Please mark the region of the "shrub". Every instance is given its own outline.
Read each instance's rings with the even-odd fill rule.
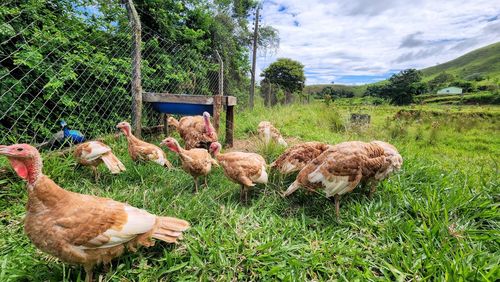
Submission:
[[[339,112],[335,111],[332,111],[330,115],[328,115],[328,124],[330,125],[330,129],[334,132],[340,132],[345,131],[346,128],[345,123],[342,117]]]
[[[437,121],[433,121],[435,122],[432,122],[429,133],[428,144],[433,145],[437,144],[437,142],[439,135],[440,127],[440,123]]]
[[[472,81],[481,81],[485,79],[484,75],[483,75],[480,73],[475,73],[471,74],[465,77],[465,80]]]
[[[408,124],[399,120],[393,120],[387,117],[386,122],[386,127],[390,139],[402,139],[408,136]]]
[[[324,99],[323,102],[328,106],[330,105],[332,101],[332,97],[329,95],[324,95]]]
[[[424,138],[423,126],[420,125],[416,127],[415,136],[415,141],[423,140]]]

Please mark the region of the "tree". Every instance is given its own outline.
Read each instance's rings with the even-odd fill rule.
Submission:
[[[377,84],[373,84],[375,85],[369,85],[366,90],[364,94],[364,96],[382,97],[384,96],[383,93],[385,90],[385,85]]]
[[[350,98],[354,97],[354,93],[353,91],[348,89],[349,88],[339,88],[337,89],[333,89],[333,90],[332,94],[334,98]]]
[[[354,97],[354,92],[346,87],[339,87],[335,88],[331,86],[327,86],[321,90],[320,95],[320,96],[324,98],[327,96],[331,96],[329,97],[333,99],[342,98],[350,98]]]
[[[439,89],[443,87],[449,85],[447,84],[455,79],[454,75],[444,72],[442,73],[441,73],[434,78],[428,82],[428,87],[430,90],[430,91],[434,92]]]
[[[207,60],[206,58],[214,55],[214,50],[218,51],[224,63],[224,86],[225,92],[238,97],[240,102],[247,101],[248,90],[250,83],[248,76],[250,65],[248,57],[252,39],[251,25],[249,21],[251,13],[259,2],[252,0],[218,0],[210,1],[188,0],[183,1],[169,0],[156,1],[134,0],[142,21],[143,26],[160,34],[164,38],[177,44],[187,45],[192,52],[187,55],[183,64],[189,64],[189,68],[175,68],[176,72],[181,73],[184,69],[186,73],[179,75],[174,78],[184,78],[178,84],[188,83],[195,79],[202,80],[189,74],[189,69],[211,68],[205,76],[214,76],[217,71],[217,66],[202,66]],[[279,36],[277,30],[269,26],[259,28],[259,38],[258,45],[260,50],[275,50],[279,44]],[[155,50],[149,54],[144,52],[154,63],[156,54],[162,55]],[[171,66],[159,65],[154,68],[163,68],[168,75]],[[213,80],[210,90],[215,93],[217,89],[217,81]],[[195,75],[203,75],[203,72],[196,72]]]
[[[400,105],[409,104],[413,101],[413,96],[424,92],[425,90],[421,82],[422,73],[415,69],[406,69],[397,74],[392,75],[387,84],[379,85],[370,85],[365,92],[365,96],[371,96],[387,98],[394,104]]]
[[[424,82],[420,81],[420,82],[415,83],[416,95],[424,94],[424,93],[428,92],[428,85]]]
[[[475,85],[470,81],[461,80],[457,80],[450,83],[450,86],[454,86],[457,87],[462,88],[463,93],[467,93],[474,92],[475,90]]]
[[[397,74],[392,75],[390,79],[385,92],[384,93],[391,101],[391,103],[398,105],[410,104],[413,100],[414,95],[418,94],[418,84],[421,80],[422,74],[421,72],[415,69],[406,69]]]
[[[319,96],[323,98],[327,97],[325,96],[330,96],[330,98],[331,98],[333,91],[333,87],[329,86],[326,86],[328,87],[324,87],[319,93]]]
[[[90,0],[60,0],[56,1],[4,1],[0,7],[0,27],[1,55],[0,74],[5,77],[0,80],[0,91],[2,98],[0,105],[0,132],[7,132],[14,127],[24,129],[23,133],[16,133],[17,141],[30,142],[36,133],[36,141],[42,142],[54,132],[54,124],[63,113],[67,123],[76,128],[85,128],[85,133],[94,136],[113,128],[117,120],[128,119],[128,112],[121,110],[130,107],[130,30],[126,12],[120,1]],[[166,0],[156,1],[134,0],[142,25],[142,64],[143,88],[182,93],[194,92],[210,96],[218,90],[218,66],[214,56],[214,50],[218,50],[224,62],[224,90],[234,96],[248,95],[250,65],[248,60],[249,16],[256,2],[252,0],[218,0],[210,1],[188,0]],[[262,44],[268,48],[275,48],[277,32],[270,27],[262,30]]]
[[[270,65],[265,69],[261,75],[268,81],[273,84],[279,85],[285,92],[285,103],[288,104],[292,102],[292,94],[303,89],[305,80],[304,69],[304,65],[297,61],[287,58],[279,58],[278,60]]]

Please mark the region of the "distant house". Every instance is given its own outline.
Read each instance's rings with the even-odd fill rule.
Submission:
[[[462,94],[462,88],[456,87],[446,87],[448,88],[444,88],[437,91],[437,94]]]

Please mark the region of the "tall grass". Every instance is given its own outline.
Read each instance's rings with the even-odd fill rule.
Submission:
[[[45,165],[44,172],[67,190],[117,199],[157,214],[176,216],[190,221],[192,225],[181,244],[174,246],[159,243],[148,249],[141,249],[135,254],[128,253],[113,262],[109,270],[96,269],[104,281],[262,281],[279,280],[296,281],[409,280],[493,281],[500,277],[500,259],[498,235],[500,215],[498,211],[500,196],[498,179],[499,141],[498,118],[466,115],[450,118],[446,113],[457,113],[457,108],[449,108],[442,117],[428,114],[437,108],[424,107],[419,117],[395,118],[398,108],[386,106],[335,107],[317,103],[269,109],[258,107],[252,112],[238,112],[235,126],[237,139],[253,138],[258,121],[269,120],[287,137],[294,142],[316,140],[334,143],[349,140],[385,140],[394,144],[405,158],[402,171],[379,185],[373,199],[369,199],[361,187],[343,198],[341,209],[341,221],[336,221],[334,206],[319,194],[309,195],[300,190],[285,200],[279,195],[294,179],[271,173],[270,184],[254,186],[249,205],[239,204],[239,187],[224,177],[221,169],[216,169],[209,175],[209,188],[201,189],[197,195],[192,193],[192,178],[179,168],[179,161],[174,154],[168,153],[168,157],[177,168],[166,170],[154,164],[136,164],[129,159],[125,140],[105,139],[128,169],[125,173],[114,177],[101,167],[101,180],[95,184],[91,171],[85,168],[75,168],[75,161],[69,156],[44,155]],[[82,267],[66,265],[40,252],[29,242],[22,229],[27,196],[25,185],[9,171],[1,177],[0,202],[0,281],[81,281],[85,275]],[[371,114],[372,123],[364,130],[350,129],[347,119],[353,111]],[[264,155],[269,162],[285,148],[255,144],[254,150]],[[432,137],[432,122],[439,122],[437,137]],[[332,127],[332,121],[337,121],[344,127],[340,130]],[[467,113],[478,109],[464,107],[459,113]],[[157,144],[162,136],[155,136],[148,140]],[[2,157],[0,167],[9,165]],[[462,126],[470,118],[472,126]],[[497,108],[491,108],[488,113],[497,113]]]

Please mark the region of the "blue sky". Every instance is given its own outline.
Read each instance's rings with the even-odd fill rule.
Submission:
[[[477,48],[496,42],[500,40],[500,0],[439,0],[340,0],[333,1],[315,0],[267,0],[262,3],[262,24],[272,26],[278,29],[281,38],[280,47],[276,54],[265,54],[260,51],[257,60],[257,74],[279,57],[289,57],[305,64],[306,84],[330,83],[333,81],[337,84],[361,84],[374,82],[385,79],[394,73],[407,68],[423,68],[448,61]]]

